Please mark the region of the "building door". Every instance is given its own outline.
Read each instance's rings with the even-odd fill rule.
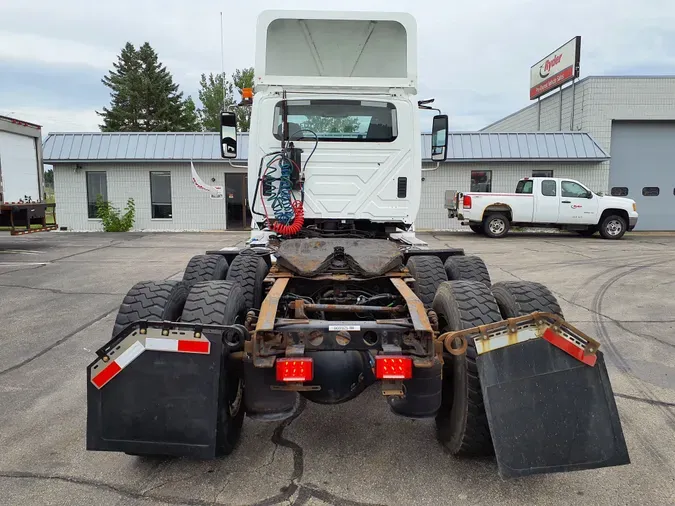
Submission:
[[[610,173],[610,195],[629,197],[636,201],[639,217],[636,230],[675,230],[675,170],[674,166],[675,154],[675,122],[657,121],[614,121],[612,125]]]
[[[224,193],[226,205],[226,229],[231,230],[238,230],[250,228],[251,220],[251,215],[248,204],[247,195],[247,175],[239,173],[225,173],[225,186]]]

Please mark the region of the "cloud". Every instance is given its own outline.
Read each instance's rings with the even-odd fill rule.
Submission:
[[[458,130],[476,129],[528,105],[529,66],[575,35],[582,35],[582,76],[645,72],[675,74],[675,11],[670,0],[570,0],[556,4],[534,0],[476,0],[468,2],[389,0],[343,0],[336,2],[309,0],[284,0],[284,9],[332,8],[344,10],[409,11],[418,21],[420,95],[437,97],[436,104],[449,114],[451,123]],[[215,0],[120,0],[105,3],[80,0],[33,0],[32,2],[0,2],[0,60],[10,65],[33,67],[31,91],[40,101],[18,92],[26,83],[15,75],[0,73],[0,110],[28,108],[38,112],[44,105],[44,114],[67,121],[59,129],[73,130],[73,122],[82,121],[81,128],[92,129],[92,110],[107,105],[107,91],[99,81],[127,40],[137,45],[149,40],[184,91],[195,96],[200,73],[220,72],[220,10],[224,10],[226,71],[253,65],[256,17],[261,10],[275,7],[279,3],[272,0],[250,0],[243,2]],[[55,68],[63,69],[60,83],[53,79]]]

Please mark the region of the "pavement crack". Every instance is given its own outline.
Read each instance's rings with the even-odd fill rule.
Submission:
[[[675,407],[675,403],[668,402],[654,399],[647,398],[618,393],[615,392],[614,395],[616,397],[643,403],[656,406]]]
[[[118,307],[116,304],[115,307],[87,322],[70,333],[43,349],[39,352],[15,365],[1,371],[0,372],[0,376],[16,370],[30,363],[56,347],[62,344],[80,332],[100,321],[106,317],[117,311]]]
[[[0,287],[9,288],[17,288],[31,290],[44,291],[56,294],[75,295],[113,295],[117,296],[126,294],[103,292],[74,292],[51,288],[38,287],[34,287],[23,285],[4,284],[0,284]]]

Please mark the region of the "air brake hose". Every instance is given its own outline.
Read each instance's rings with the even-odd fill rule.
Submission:
[[[297,234],[301,229],[304,223],[304,210],[302,201],[295,200],[292,205],[295,216],[292,222],[287,225],[277,221],[272,224],[272,229],[276,232],[282,235],[291,236]]]

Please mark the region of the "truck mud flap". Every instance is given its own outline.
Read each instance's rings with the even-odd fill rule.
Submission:
[[[539,338],[479,352],[477,366],[500,475],[506,478],[544,473],[563,472],[628,464],[630,461],[617,409],[602,353],[594,353],[590,365],[545,339]]]
[[[247,332],[240,326],[196,326],[192,324],[137,322],[126,328],[120,335],[98,351],[99,358],[87,367],[87,450],[126,452],[130,454],[182,456],[207,459],[217,457],[219,413],[224,409],[221,377],[224,362],[230,349],[242,347]]]

